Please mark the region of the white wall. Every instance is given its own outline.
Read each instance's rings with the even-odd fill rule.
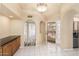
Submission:
[[[10,35],[10,19],[4,16],[1,16],[0,14],[0,38],[3,38],[9,35]]]

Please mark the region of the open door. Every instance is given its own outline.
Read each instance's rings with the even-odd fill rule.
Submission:
[[[47,41],[50,42],[55,43],[56,41],[56,22],[48,22],[47,25]]]

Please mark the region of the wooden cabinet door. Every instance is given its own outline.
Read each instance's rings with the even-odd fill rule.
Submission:
[[[2,56],[2,48],[0,46],[0,56]]]
[[[16,43],[17,43],[15,39],[12,43],[11,41],[12,45],[12,54],[14,54],[15,53],[17,48],[15,47],[17,47]]]
[[[20,37],[19,37],[15,40],[17,40],[16,46],[17,44],[17,50],[19,48],[20,44]]]
[[[12,42],[12,54],[14,54],[16,52],[20,45],[20,38],[18,37],[17,39]]]
[[[3,47],[3,56],[11,56],[12,54],[12,46],[11,45],[13,44],[9,43],[4,46]]]

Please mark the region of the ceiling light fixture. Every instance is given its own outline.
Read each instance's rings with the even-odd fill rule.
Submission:
[[[39,3],[38,5],[37,3],[37,11],[42,12],[48,11],[47,10],[47,4],[43,3]]]

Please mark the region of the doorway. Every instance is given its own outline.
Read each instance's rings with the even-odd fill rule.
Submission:
[[[31,21],[27,21],[25,27],[26,25],[26,36],[25,34],[26,37],[25,42],[25,46],[35,46],[36,44],[36,27],[35,22]]]
[[[56,43],[56,22],[48,22],[47,25],[47,41],[52,43]]]
[[[73,48],[79,48],[79,18],[77,17],[75,17],[73,23]]]

